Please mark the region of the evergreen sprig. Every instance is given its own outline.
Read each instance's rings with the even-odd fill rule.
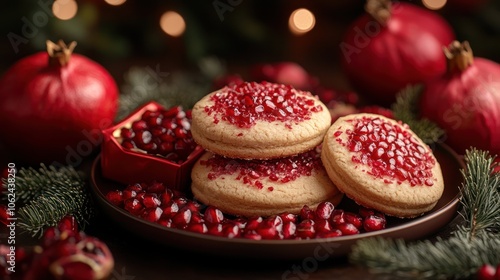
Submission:
[[[21,205],[17,211],[19,227],[28,232],[33,236],[41,236],[45,228],[51,226],[55,226],[65,215],[73,215],[77,220],[79,226],[84,229],[93,214],[93,210],[91,198],[86,186],[86,180],[84,175],[78,172],[71,166],[58,168],[41,164],[38,171],[31,167],[27,168],[21,168],[16,176],[16,196],[17,202]]]
[[[349,257],[351,262],[370,268],[374,273],[385,273],[411,279],[463,279],[471,276],[484,264],[488,263],[494,265],[500,263],[500,222],[500,212],[499,173],[494,173],[493,157],[487,152],[472,148],[466,151],[465,157],[466,167],[462,170],[463,182],[461,188],[461,209],[459,213],[464,218],[464,224],[457,226],[449,239],[438,238],[434,243],[428,240],[408,243],[401,239],[370,238],[361,240],[356,243]]]
[[[395,118],[409,125],[409,126],[426,144],[430,145],[439,142],[445,133],[445,131],[433,122],[425,118],[421,118],[420,114],[418,110],[419,106],[419,102],[423,89],[423,85],[409,85],[398,93],[396,97],[396,101],[392,106],[392,110]]]

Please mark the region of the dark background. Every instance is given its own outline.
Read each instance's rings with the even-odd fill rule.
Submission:
[[[338,69],[339,45],[349,24],[363,12],[364,1],[358,0],[279,1],[249,0],[182,1],[130,0],[119,6],[112,6],[101,0],[77,0],[79,9],[75,18],[66,21],[60,20],[49,14],[47,24],[39,24],[26,41],[18,45],[18,51],[9,40],[9,35],[15,34],[24,37],[22,31],[27,21],[34,23],[34,16],[45,11],[44,7],[51,7],[52,0],[16,0],[4,5],[0,13],[0,74],[22,57],[44,49],[46,39],[54,41],[61,39],[67,42],[75,40],[78,44],[75,52],[86,55],[104,65],[120,84],[123,78],[123,73],[132,66],[151,65],[161,65],[161,70],[186,69],[196,67],[198,60],[212,55],[224,62],[231,71],[243,72],[249,64],[265,61],[269,62],[285,60],[298,62],[325,84],[342,88],[348,87]],[[500,61],[500,0],[448,0],[446,6],[437,12],[444,16],[453,27],[459,40],[469,40],[476,55]],[[313,12],[316,18],[316,26],[312,31],[301,36],[293,35],[288,29],[288,18],[291,12],[301,6]],[[177,10],[186,20],[186,32],[181,37],[175,38],[166,35],[159,26],[159,17],[167,10]],[[222,14],[222,21],[214,7],[218,4],[235,5]],[[469,3],[472,7],[463,8],[462,3]],[[408,1],[421,6],[420,0]]]

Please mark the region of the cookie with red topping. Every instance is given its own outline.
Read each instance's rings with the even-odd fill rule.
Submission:
[[[322,142],[324,135],[331,124],[331,116],[328,109],[317,97],[306,91],[301,91],[287,85],[264,82],[244,82],[222,88],[207,95],[197,102],[192,109],[192,119],[191,130],[193,138],[198,144],[207,150],[217,154],[232,158],[249,159],[269,159],[290,156],[311,150]]]
[[[319,149],[312,150],[295,156],[266,160],[255,160],[233,159],[207,152],[196,162],[191,173],[192,181],[191,188],[194,198],[205,204],[214,206],[229,214],[248,217],[257,216],[269,216],[286,212],[298,214],[304,205],[315,207],[322,201],[331,201],[335,206],[339,203],[343,196],[329,178],[321,162]]]
[[[378,210],[392,216],[401,217],[415,217],[431,210],[443,194],[444,184],[440,165],[434,156],[431,150],[407,125],[377,114],[358,113],[345,116],[340,118],[333,124],[325,135],[321,158],[329,176],[341,191],[360,205]]]

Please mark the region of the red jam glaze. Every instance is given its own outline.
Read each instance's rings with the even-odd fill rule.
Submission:
[[[205,112],[209,115],[213,115],[214,123],[218,123],[221,119],[241,128],[248,128],[253,126],[258,120],[272,122],[277,121],[284,122],[289,129],[292,123],[298,123],[310,119],[313,112],[319,112],[324,109],[319,105],[316,105],[310,92],[295,90],[291,86],[266,82],[245,82],[239,84],[225,87],[215,94],[209,99],[215,103],[213,105],[204,107]]]
[[[320,157],[320,149],[319,147],[314,150],[290,157],[281,158],[269,160],[242,160],[226,158],[218,155],[214,155],[208,159],[200,161],[200,164],[208,167],[210,171],[207,177],[211,180],[228,175],[237,174],[237,180],[241,180],[245,184],[251,185],[261,189],[265,187],[271,192],[275,188],[271,186],[264,186],[262,179],[267,178],[273,182],[286,183],[294,180],[302,176],[311,176],[313,170],[320,170],[323,166]]]
[[[430,152],[421,145],[408,131],[407,125],[397,126],[379,118],[372,118],[364,117],[348,121],[353,124],[353,129],[346,129],[345,132],[348,136],[347,143],[342,143],[340,136],[343,134],[341,130],[336,131],[333,136],[353,154],[352,159],[353,162],[362,164],[371,167],[366,172],[375,177],[383,179],[384,183],[389,184],[395,181],[400,184],[404,181],[409,182],[411,186],[421,185],[432,186],[434,183],[432,169],[436,163]]]

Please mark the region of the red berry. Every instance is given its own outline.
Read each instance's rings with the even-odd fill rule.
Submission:
[[[483,264],[485,265],[481,266],[477,272],[477,279],[480,280],[496,280],[495,277],[496,272],[494,267],[492,265],[488,264]]]

